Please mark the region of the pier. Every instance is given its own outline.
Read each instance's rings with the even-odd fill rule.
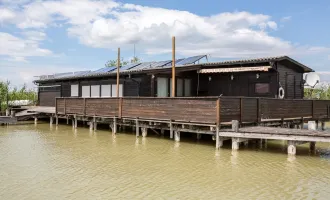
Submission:
[[[232,150],[238,150],[241,143],[248,143],[249,141],[284,140],[288,142],[288,154],[296,155],[296,146],[305,143],[310,143],[311,150],[315,149],[315,142],[330,142],[330,135],[318,129],[324,129],[325,124],[330,118],[330,101],[318,100],[288,100],[265,98],[239,97],[204,97],[182,98],[124,97],[122,98],[56,98],[56,107],[36,107],[17,114],[18,118],[29,116],[37,122],[39,118],[49,118],[51,124],[58,124],[60,119],[65,119],[67,124],[71,123],[73,128],[78,128],[78,123],[87,124],[91,130],[97,130],[98,124],[107,124],[111,130],[113,134],[117,133],[118,128],[130,127],[135,130],[136,136],[147,137],[148,130],[164,135],[165,131],[176,142],[180,142],[180,133],[185,132],[196,134],[196,138],[200,139],[202,135],[211,135],[215,143],[216,150],[221,148],[225,140],[232,140]],[[308,123],[308,129],[304,129],[305,123]],[[317,127],[320,123],[321,127]]]
[[[318,100],[297,100],[243,97],[209,97],[180,98],[126,97],[121,98],[56,98],[55,114],[50,114],[51,123],[55,122],[57,124],[60,117],[71,121],[75,129],[79,120],[89,124],[91,130],[97,130],[97,124],[108,124],[113,134],[117,133],[118,127],[124,127],[128,126],[134,128],[136,132],[136,136],[146,137],[149,129],[160,133],[169,132],[169,137],[179,142],[181,132],[195,133],[198,139],[204,134],[211,135],[215,141],[217,149],[221,147],[224,140],[232,139],[232,148],[235,150],[239,149],[239,143],[251,140],[265,140],[269,139],[278,140],[284,140],[288,141],[288,154],[295,154],[295,146],[310,141],[312,150],[315,146],[315,142],[330,142],[330,135],[316,129],[319,123],[324,129],[324,125],[330,118],[330,101]],[[304,123],[309,123],[309,129],[304,129]]]

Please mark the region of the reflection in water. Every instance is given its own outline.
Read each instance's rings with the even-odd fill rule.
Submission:
[[[298,155],[294,157],[286,155],[286,145],[279,141],[267,141],[268,149],[259,150],[259,145],[252,142],[249,146],[240,148],[237,152],[230,149],[230,141],[226,141],[224,147],[219,150],[214,150],[214,142],[202,140],[197,144],[196,138],[181,138],[183,142],[175,142],[166,138],[162,139],[156,136],[144,138],[136,138],[134,134],[123,134],[113,135],[108,131],[97,130],[97,133],[86,128],[73,129],[70,125],[50,128],[49,124],[40,124],[36,127],[32,125],[0,127],[0,180],[1,184],[0,199],[110,199],[114,198],[123,199],[213,199],[217,198],[232,199],[327,199],[330,194],[329,186],[330,180],[330,144],[320,143],[316,144],[317,151],[315,155],[309,155],[309,144],[304,144],[297,149]]]

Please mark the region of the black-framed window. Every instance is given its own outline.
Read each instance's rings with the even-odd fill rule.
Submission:
[[[270,93],[270,84],[268,83],[256,83],[255,86],[255,93],[258,94],[266,94]]]

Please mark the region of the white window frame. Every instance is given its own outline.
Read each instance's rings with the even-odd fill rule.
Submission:
[[[111,84],[107,84],[109,85],[101,85],[101,97],[104,97],[102,98],[106,97],[110,97],[112,96],[111,93],[112,88]]]
[[[80,95],[84,98],[89,98],[91,95],[91,89],[90,85],[86,86],[82,86],[82,95]]]
[[[118,85],[114,84],[112,85],[111,86],[111,92],[112,90],[111,95],[113,97],[117,97],[117,86]],[[119,84],[119,97],[123,97],[124,92],[123,89],[123,84]]]
[[[71,87],[71,97],[78,97],[79,95],[79,84],[72,84]]]
[[[99,98],[100,96],[100,85],[91,85],[91,91],[90,96],[93,98]]]
[[[165,77],[157,77],[157,97],[168,97],[168,83],[169,79]],[[161,86],[163,90],[164,89],[163,91],[160,91],[160,88]],[[165,82],[165,83],[163,82],[164,80]],[[160,81],[161,80],[163,81]],[[163,85],[160,85],[161,84]]]

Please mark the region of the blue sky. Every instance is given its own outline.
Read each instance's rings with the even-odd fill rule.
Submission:
[[[330,18],[330,1],[293,1],[233,0],[229,1],[209,0],[198,1],[194,0],[120,1],[69,0],[45,1],[17,0],[0,0],[0,79],[10,79],[13,85],[21,85],[25,83],[32,87],[33,76],[61,72],[98,69],[103,67],[105,62],[110,59],[115,59],[117,47],[122,48],[122,57],[129,60],[133,55],[133,46],[136,45],[136,54],[144,61],[165,60],[170,58],[171,42],[171,35],[177,36],[177,57],[184,57],[202,54],[209,54],[211,61],[269,56],[288,55],[309,66],[321,73],[323,79],[330,79],[330,29],[327,25]]]

